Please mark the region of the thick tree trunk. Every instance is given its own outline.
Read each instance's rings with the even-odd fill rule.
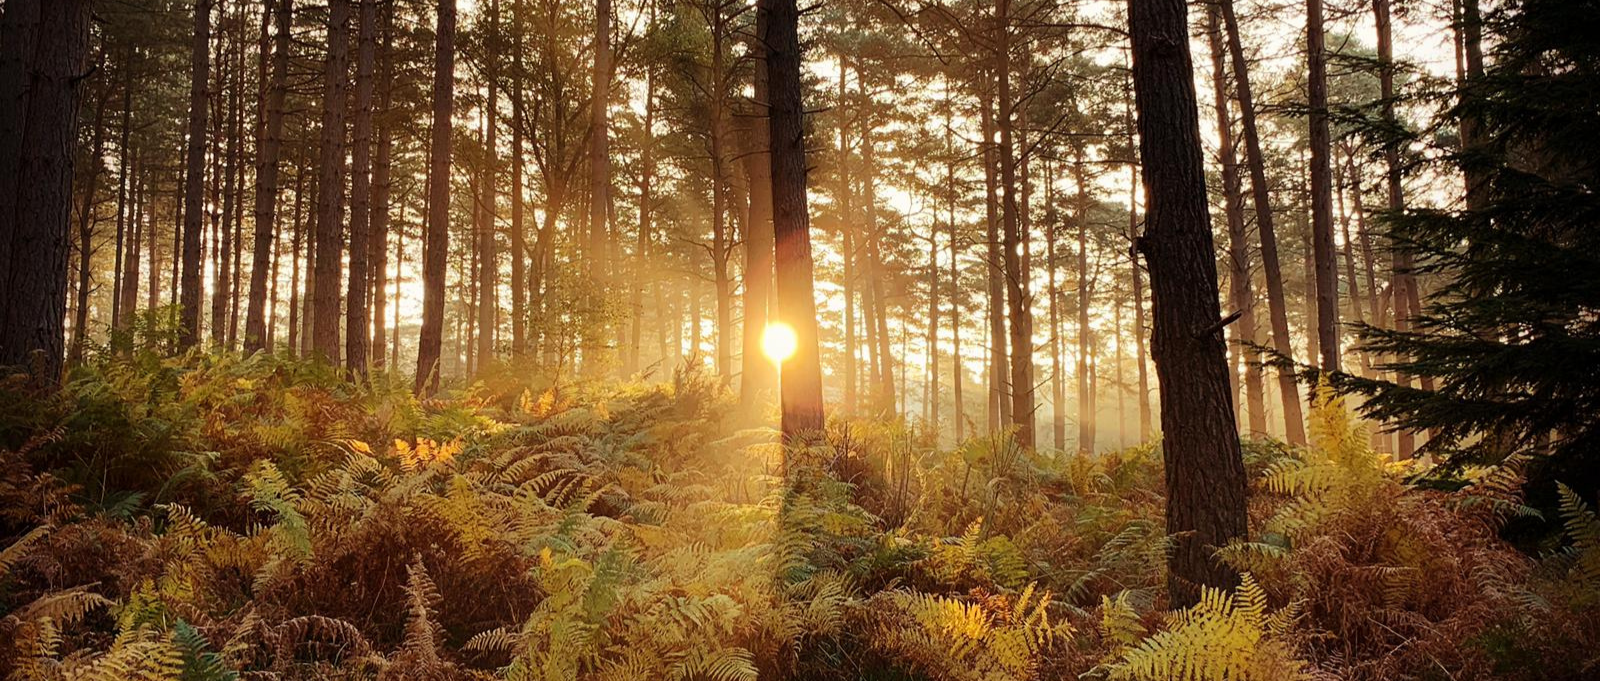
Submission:
[[[1137,0],[1129,3],[1129,25],[1143,173],[1149,200],[1145,234],[1136,241],[1150,268],[1154,299],[1153,347],[1160,384],[1167,494],[1167,533],[1176,537],[1169,559],[1168,587],[1172,607],[1188,606],[1198,600],[1199,586],[1231,587],[1237,579],[1232,569],[1214,558],[1211,552],[1246,533],[1246,478],[1228,391],[1226,350],[1221,338],[1215,259],[1209,221],[1185,4],[1180,0]]]
[[[355,81],[355,115],[352,152],[350,233],[348,243],[349,276],[346,290],[345,341],[345,359],[349,372],[363,376],[369,368],[370,326],[371,319],[369,306],[372,208],[371,202],[372,166],[373,100],[377,43],[377,6],[375,0],[360,0],[357,63]]]
[[[1289,333],[1284,287],[1268,184],[1248,71],[1248,63],[1244,55],[1238,23],[1231,0],[1217,0],[1223,19],[1239,104],[1254,206],[1261,245],[1264,275],[1266,282],[1273,350],[1287,358],[1293,358],[1294,354]],[[1306,444],[1305,429],[1298,389],[1291,372],[1279,370],[1278,374],[1279,388],[1284,413],[1286,438],[1291,444]]]
[[[0,331],[0,366],[27,366],[36,384],[53,385],[60,379],[63,363],[63,332],[75,138],[80,89],[89,47],[90,2],[86,0],[51,0],[38,10],[38,43],[26,77],[26,101],[16,156],[0,159],[0,165],[12,166],[0,173],[18,178],[14,202],[15,220],[0,237],[8,242],[5,295],[9,299]],[[8,90],[0,92],[0,98],[11,103],[23,95]]]
[[[758,11],[767,15],[767,68],[770,91],[769,128],[771,151],[777,318],[794,329],[798,344],[795,354],[781,366],[782,432],[786,442],[795,443],[820,434],[824,424],[823,401],[806,190],[806,165],[801,87],[801,57],[798,30],[799,12],[795,0],[758,0]]]
[[[451,156],[451,123],[453,114],[456,16],[456,0],[438,0],[432,108],[432,125],[428,182],[429,204],[424,240],[423,272],[424,286],[423,318],[419,338],[418,362],[414,388],[417,393],[431,394],[438,390],[438,373],[444,323],[445,283],[449,242],[449,199]]]
[[[180,318],[179,345],[192,348],[200,339],[202,280],[202,251],[204,167],[209,100],[206,91],[209,80],[210,14],[213,0],[195,0],[193,47],[191,61],[190,105],[188,125],[181,247]]]
[[[330,0],[327,30],[328,53],[324,66],[324,98],[321,120],[318,196],[318,216],[314,254],[314,285],[311,290],[313,315],[311,321],[312,353],[328,363],[338,365],[340,360],[340,331],[343,212],[342,207],[345,150],[350,10],[350,0]]]
[[[41,0],[7,0],[0,16],[0,285],[10,282],[13,242],[19,234],[18,193],[21,182],[21,157],[32,75],[31,68],[35,52],[35,45],[40,35]],[[0,352],[9,357],[14,352],[7,347],[11,341],[8,330],[0,329]],[[0,320],[6,319],[11,301],[9,297],[0,297]]]

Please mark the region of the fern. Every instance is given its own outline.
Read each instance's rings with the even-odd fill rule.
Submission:
[[[181,673],[178,678],[182,681],[235,681],[239,675],[225,667],[222,655],[210,650],[210,644],[200,632],[180,618],[173,627],[173,642],[181,654],[183,664]]]
[[[1111,678],[1143,681],[1233,681],[1299,679],[1308,676],[1303,662],[1293,657],[1292,650],[1283,637],[1294,617],[1294,606],[1268,613],[1265,592],[1248,573],[1243,573],[1240,587],[1233,595],[1208,587],[1202,589],[1200,601],[1194,606],[1170,614],[1167,628],[1125,651],[1118,662],[1110,666]]]
[[[1558,490],[1561,502],[1560,507],[1567,535],[1571,542],[1572,567],[1569,573],[1571,579],[1593,598],[1600,598],[1600,519],[1576,492],[1563,483],[1558,483]]]

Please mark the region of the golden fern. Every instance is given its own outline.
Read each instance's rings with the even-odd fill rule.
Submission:
[[[1272,681],[1307,678],[1306,664],[1293,656],[1292,649],[1283,638],[1296,614],[1292,606],[1268,613],[1265,593],[1249,574],[1245,573],[1238,591],[1232,594],[1213,588],[1204,588],[1197,605],[1169,614],[1167,628],[1125,651],[1120,660],[1109,668],[1111,678],[1141,681]]]

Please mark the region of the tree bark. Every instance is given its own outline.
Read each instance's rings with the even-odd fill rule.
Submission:
[[[72,337],[66,362],[69,367],[78,364],[82,358],[87,337],[89,295],[93,280],[92,256],[94,252],[93,243],[95,228],[94,210],[100,175],[104,167],[105,143],[105,119],[110,93],[109,81],[104,78],[105,53],[102,48],[99,65],[101,89],[94,116],[90,159],[91,167],[87,169],[83,199],[78,216],[78,243],[79,247],[77,280]]]
[[[265,121],[258,144],[259,153],[257,162],[253,217],[254,221],[251,276],[246,315],[244,347],[247,353],[265,348],[268,333],[266,316],[268,277],[275,238],[284,117],[294,0],[268,0],[264,11],[274,11],[274,30],[271,79],[265,104]]]
[[[368,255],[370,259],[372,302],[372,333],[370,360],[373,367],[394,366],[392,362],[386,362],[386,329],[388,252],[387,248],[391,207],[392,156],[394,127],[392,120],[394,80],[394,19],[395,7],[392,0],[385,0],[380,29],[383,43],[376,58],[380,59],[378,90],[379,103],[374,122],[377,139],[372,173]],[[396,280],[401,275],[397,267]]]
[[[318,216],[314,254],[314,285],[312,289],[312,353],[330,364],[338,365],[340,361],[340,327],[342,251],[342,205],[345,151],[350,7],[350,0],[330,0],[327,30],[328,53],[324,66],[324,98],[321,120],[319,179],[317,190]]]
[[[456,0],[438,0],[430,150],[430,171],[428,177],[429,206],[424,241],[423,271],[424,287],[423,318],[419,338],[418,362],[414,388],[417,393],[430,395],[438,390],[438,373],[444,321],[445,281],[449,243],[449,200],[451,156],[451,130],[453,113],[456,16]]]
[[[371,313],[368,298],[371,282],[369,263],[371,259],[373,103],[377,41],[377,6],[375,0],[360,0],[357,63],[355,81],[355,116],[351,156],[351,215],[348,245],[349,276],[346,290],[345,341],[345,358],[348,369],[353,375],[365,375],[369,366],[370,331]]]
[[[1233,327],[1232,351],[1243,367],[1243,380],[1249,435],[1263,435],[1267,433],[1264,390],[1260,357],[1252,348],[1257,343],[1254,301],[1251,284],[1250,251],[1244,213],[1244,202],[1231,114],[1228,103],[1229,95],[1219,5],[1212,4],[1207,11],[1207,33],[1211,54],[1212,78],[1215,95],[1215,114],[1217,121],[1226,217],[1229,239],[1229,292],[1230,306],[1241,315]],[[1237,376],[1238,372],[1230,370],[1230,376]]]
[[[1264,275],[1266,282],[1272,340],[1275,352],[1287,358],[1295,357],[1289,331],[1281,265],[1266,173],[1246,59],[1243,50],[1238,23],[1231,0],[1217,0],[1223,18],[1239,104],[1254,206],[1261,245]],[[1291,372],[1280,370],[1278,374],[1279,388],[1284,414],[1286,439],[1292,444],[1306,444],[1304,420],[1297,386]]]
[[[27,117],[28,95],[32,78],[31,68],[40,31],[41,0],[9,0],[4,6],[0,21],[0,284],[9,283],[13,243],[18,236],[19,222],[18,206],[22,149]],[[0,353],[11,356],[9,331],[0,328]],[[0,297],[0,320],[6,319],[11,301],[9,297]]]
[[[749,218],[746,225],[745,243],[743,365],[741,379],[741,399],[746,409],[754,408],[757,396],[773,387],[776,379],[774,368],[761,349],[761,338],[768,323],[773,271],[773,247],[771,168],[769,134],[765,113],[769,98],[768,76],[766,72],[765,15],[758,14],[755,39],[749,44],[749,57],[755,64],[753,79],[753,124],[749,130],[747,151],[744,156],[743,164],[749,186]]]
[[[196,0],[195,7],[188,128],[181,247],[180,316],[179,343],[181,347],[192,347],[199,341],[200,333],[202,282],[202,251],[204,167],[209,101],[206,89],[209,81],[210,15],[213,0]]]
[[[1312,224],[1317,306],[1317,332],[1321,356],[1320,365],[1324,371],[1339,371],[1340,362],[1337,255],[1333,236],[1331,146],[1328,113],[1325,32],[1323,17],[1323,0],[1307,0],[1307,40],[1310,167],[1310,185],[1312,204]]]
[[[795,354],[781,366],[782,422],[781,429],[786,442],[795,443],[820,435],[824,424],[822,388],[806,190],[806,164],[801,87],[802,58],[798,31],[799,12],[795,0],[758,0],[758,11],[767,15],[767,68],[770,91],[769,128],[771,151],[777,317],[796,331],[797,347]]]
[[[1011,47],[1010,0],[1000,0],[998,12],[1000,33],[998,61],[999,78],[997,95],[1000,167],[1003,209],[1003,255],[1011,353],[1010,364],[1011,409],[1018,445],[1031,449],[1035,444],[1031,295],[1020,257],[1028,237],[1022,230],[1023,220],[1018,214],[1023,207],[1016,198],[1018,183],[1013,132],[1010,53]]]
[[[995,146],[993,142],[994,124],[994,103],[985,82],[980,100],[981,159],[984,166],[985,194],[985,235],[987,267],[987,313],[989,330],[988,395],[989,403],[988,430],[994,433],[1012,420],[1009,383],[1009,366],[1005,318],[1005,273],[1002,262]]]
[[[489,29],[487,38],[485,66],[487,85],[484,142],[477,209],[482,217],[477,235],[478,245],[478,268],[475,279],[478,290],[477,313],[477,367],[480,372],[494,365],[498,311],[498,264],[496,232],[497,215],[498,149],[498,64],[501,58],[499,52],[499,0],[491,0],[488,11]]]
[[[1214,253],[1208,214],[1185,4],[1182,0],[1138,0],[1129,2],[1129,20],[1142,169],[1149,200],[1145,234],[1136,241],[1150,268],[1154,300],[1153,348],[1160,385],[1167,495],[1167,532],[1177,538],[1169,557],[1168,586],[1172,607],[1185,607],[1197,601],[1201,585],[1228,589],[1237,581],[1233,570],[1212,556],[1211,551],[1246,533],[1246,478],[1228,390],[1226,351],[1217,326],[1220,315]]]

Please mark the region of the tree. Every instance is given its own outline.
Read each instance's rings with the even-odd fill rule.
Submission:
[[[212,0],[195,0],[194,31],[191,64],[190,99],[187,149],[185,159],[185,180],[181,248],[180,318],[179,343],[186,348],[197,344],[200,338],[202,257],[202,200],[204,177],[204,163],[209,100],[206,87],[209,80],[210,18]]]
[[[1307,78],[1313,251],[1317,318],[1316,333],[1321,354],[1320,365],[1326,371],[1338,370],[1340,362],[1337,263],[1333,231],[1331,153],[1327,85],[1325,35],[1322,0],[1307,0]]]
[[[350,0],[330,0],[327,24],[328,53],[324,62],[323,101],[319,150],[319,180],[317,186],[317,215],[311,292],[312,310],[312,352],[331,364],[339,364],[341,281],[342,260],[343,188],[345,157]]]
[[[759,0],[758,12],[765,15],[769,100],[769,127],[774,227],[777,319],[795,330],[796,352],[780,367],[782,430],[786,442],[794,443],[820,432],[824,424],[821,371],[812,276],[813,268],[806,191],[806,162],[801,91],[801,50],[798,32],[799,11],[795,0]]]
[[[419,338],[419,347],[414,390],[422,395],[437,392],[444,322],[445,282],[449,244],[449,191],[451,162],[455,56],[456,0],[439,0],[437,7],[432,98],[432,121],[428,183],[428,210],[424,238],[423,274],[424,286],[423,317]]]
[[[750,55],[755,64],[753,71],[753,121],[747,136],[748,149],[743,164],[749,187],[749,218],[746,225],[745,243],[746,247],[743,350],[741,376],[741,398],[747,408],[753,407],[755,398],[763,391],[772,388],[776,378],[768,359],[761,353],[760,340],[769,318],[773,271],[773,241],[771,169],[769,134],[765,113],[769,98],[768,76],[766,70],[766,44],[757,38],[750,43]],[[758,13],[755,36],[766,36],[764,22],[768,15]]]
[[[1214,250],[1208,213],[1185,3],[1181,0],[1136,0],[1129,2],[1129,22],[1142,174],[1148,197],[1146,228],[1135,244],[1149,266],[1153,300],[1152,349],[1159,381],[1167,492],[1167,532],[1177,537],[1168,562],[1168,590],[1174,606],[1190,605],[1198,599],[1200,586],[1230,587],[1237,579],[1233,571],[1210,553],[1246,533],[1246,479],[1232,406],[1220,315]]]
[[[276,236],[277,205],[279,198],[280,159],[283,143],[284,119],[294,0],[270,0],[264,4],[263,12],[273,11],[274,35],[270,83],[267,87],[264,116],[265,120],[258,143],[258,150],[253,214],[254,218],[251,276],[247,305],[244,346],[247,353],[266,347],[267,334],[268,277]]]
[[[370,339],[368,328],[371,319],[368,297],[371,282],[368,264],[372,254],[372,197],[373,101],[377,44],[377,3],[373,0],[362,0],[359,14],[358,49],[352,158],[351,207],[349,249],[349,276],[346,296],[346,317],[345,358],[350,372],[359,375],[366,373],[370,360],[368,354]]]
[[[0,366],[29,365],[36,383],[53,386],[60,376],[64,359],[63,328],[67,294],[66,277],[77,112],[89,46],[90,1],[86,0],[60,0],[40,3],[23,0],[5,6],[4,63],[0,63],[0,96],[9,119],[0,125],[0,135],[16,135],[0,147],[0,190],[14,191],[0,207],[13,213],[0,220],[0,255],[10,260],[0,271],[6,290],[0,329]],[[9,51],[10,45],[27,46],[14,31],[37,31],[36,47],[24,66],[13,62],[22,56]]]
[[[1251,180],[1253,205],[1258,228],[1268,302],[1271,338],[1274,351],[1284,357],[1293,357],[1276,231],[1265,167],[1265,159],[1259,134],[1247,60],[1243,50],[1239,24],[1231,0],[1217,0],[1222,15],[1240,110],[1240,119],[1245,145],[1247,166]],[[1304,444],[1306,440],[1299,393],[1292,371],[1278,370],[1279,391],[1284,414],[1286,438],[1291,444]]]
[[[1445,120],[1456,124],[1471,116],[1479,126],[1474,146],[1443,148],[1455,170],[1472,170],[1482,194],[1467,206],[1452,208],[1413,207],[1388,217],[1390,237],[1414,262],[1415,271],[1437,282],[1406,328],[1359,327],[1363,349],[1388,359],[1377,367],[1398,374],[1399,380],[1384,381],[1336,371],[1329,376],[1337,388],[1365,396],[1361,412],[1403,430],[1428,430],[1432,435],[1421,451],[1439,456],[1448,467],[1496,462],[1513,453],[1529,454],[1527,502],[1553,519],[1557,505],[1555,482],[1564,481],[1592,499],[1600,477],[1600,385],[1591,367],[1600,366],[1600,328],[1593,311],[1600,308],[1600,290],[1592,273],[1600,270],[1600,234],[1592,225],[1597,205],[1592,188],[1599,182],[1600,126],[1590,110],[1571,103],[1600,101],[1600,77],[1592,67],[1575,67],[1600,48],[1600,36],[1577,27],[1600,8],[1596,1],[1529,0],[1505,6],[1485,17],[1495,58]],[[1511,530],[1550,530],[1558,523],[1523,519]],[[1409,377],[1431,380],[1436,389],[1416,388]]]

